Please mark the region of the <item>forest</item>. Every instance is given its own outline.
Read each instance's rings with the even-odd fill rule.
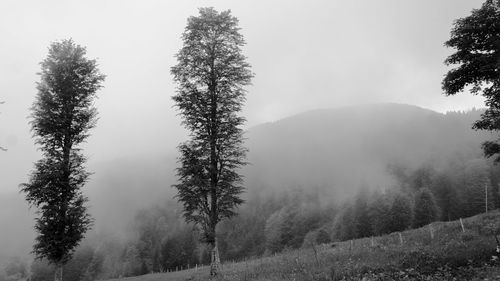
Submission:
[[[150,55],[162,53],[152,47],[142,52],[145,56],[108,72],[106,58],[95,58],[93,50],[70,37],[49,43],[46,56],[40,61],[26,124],[33,144],[26,145],[26,131],[21,139],[11,134],[0,147],[3,163],[12,162],[4,182],[18,181],[16,190],[23,199],[22,205],[6,188],[0,200],[0,225],[5,225],[0,242],[0,281],[71,281],[120,280],[126,277],[136,281],[177,280],[410,280],[484,280],[499,274],[500,250],[500,165],[500,78],[500,0],[487,0],[463,18],[450,12],[454,19],[446,41],[435,33],[449,50],[442,68],[416,70],[411,77],[406,76],[408,60],[389,59],[387,64],[361,60],[356,67],[336,68],[336,74],[318,74],[327,65],[300,63],[281,79],[258,80],[239,18],[229,9],[220,11],[212,7],[197,8],[198,14],[187,17],[183,31],[175,24],[179,39],[168,46],[172,59]],[[111,94],[127,87],[113,75],[142,68],[144,77],[127,81],[139,81],[141,95],[148,91],[151,75],[161,72],[171,79],[161,97],[130,100],[99,101],[111,80]],[[247,96],[252,90],[287,93],[288,83],[309,72],[318,73],[305,79],[295,97],[297,106],[290,110],[280,104],[287,99],[272,101],[262,96],[253,114],[268,106],[272,108],[247,127]],[[455,100],[464,110],[420,96],[420,82],[431,80],[447,99],[464,92],[481,97],[482,108],[471,106],[472,99]],[[162,117],[142,118],[150,110],[140,110],[131,115],[125,103],[136,106],[151,102],[161,107]],[[123,114],[137,117],[107,119],[107,129],[99,129],[101,112]],[[359,31],[355,27],[343,41],[330,36],[336,46],[345,41],[350,51]],[[339,99],[322,108],[329,96],[342,96],[348,84],[360,84],[346,93],[356,98]],[[165,61],[161,71],[146,70],[145,58]],[[401,34],[410,34],[402,29],[391,35],[398,42]],[[335,65],[343,52],[338,51],[328,65]],[[354,80],[342,83],[346,68]],[[424,63],[425,53],[409,58]],[[27,172],[21,181],[17,170],[22,166]],[[371,98],[387,91],[392,92],[385,98]],[[16,146],[33,149],[25,155]],[[382,81],[383,76],[392,77],[393,84]],[[374,67],[357,73],[360,65]],[[18,121],[2,120],[14,128]],[[309,93],[322,98],[306,100]],[[121,134],[110,133],[110,128],[121,130]],[[366,57],[378,59],[377,52]],[[9,102],[0,101],[2,110]],[[391,44],[376,47],[381,51]],[[287,72],[277,67],[275,73]],[[399,50],[416,50],[399,46]],[[31,230],[25,228],[30,220]]]
[[[320,244],[381,235],[416,228],[435,221],[450,221],[475,215],[496,209],[499,203],[500,168],[482,157],[479,145],[487,135],[471,134],[460,129],[468,126],[481,111],[451,112],[444,115],[404,105],[373,105],[362,109],[367,112],[384,112],[383,116],[368,115],[364,117],[356,116],[359,108],[337,109],[331,110],[333,118],[348,113],[343,120],[368,118],[379,119],[382,124],[394,114],[416,111],[410,114],[414,125],[419,120],[428,123],[437,136],[413,128],[398,132],[398,137],[419,135],[414,141],[421,144],[428,138],[441,139],[431,144],[438,147],[443,146],[438,155],[407,158],[402,153],[400,159],[412,159],[406,163],[387,162],[385,166],[385,175],[392,180],[385,186],[373,185],[365,178],[352,188],[357,191],[343,197],[335,196],[335,189],[318,180],[306,188],[297,185],[283,186],[263,186],[248,190],[245,196],[246,203],[239,208],[237,216],[222,223],[218,229],[221,261],[240,261],[251,258],[268,256],[284,251],[306,247],[311,243]],[[64,280],[97,280],[179,270],[210,263],[209,249],[200,240],[200,234],[195,226],[184,221],[181,210],[182,206],[173,198],[136,212],[125,228],[118,233],[110,230],[92,234],[84,240],[75,253],[74,259],[66,265]],[[54,268],[43,260],[34,262],[30,265],[20,257],[11,257],[5,267],[3,280],[10,280],[6,276],[31,276],[32,280],[45,280],[54,275]],[[248,133],[253,136],[263,130],[268,138],[261,143],[279,141],[291,121],[300,129],[300,122],[307,123],[315,118],[326,119],[327,114],[312,113],[256,127]],[[245,172],[248,182],[258,182],[264,175],[249,169]],[[290,163],[265,159],[268,165],[279,165],[286,169],[293,169]],[[306,173],[318,168],[302,164],[301,169]],[[355,132],[345,133],[342,138],[358,138]],[[378,142],[377,138],[385,139],[385,134],[371,138],[373,145]],[[308,146],[313,140],[305,138],[301,140],[303,146]],[[445,136],[453,136],[455,143],[448,142]],[[267,132],[268,126],[272,126],[273,135]],[[251,149],[262,144],[253,142]],[[434,157],[448,161],[433,161]],[[441,118],[442,122],[434,122],[436,117]],[[337,182],[346,181],[338,177]],[[337,129],[332,125],[332,132]]]

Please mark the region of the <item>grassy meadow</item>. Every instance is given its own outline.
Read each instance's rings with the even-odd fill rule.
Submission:
[[[356,280],[500,280],[500,266],[492,258],[496,245],[493,233],[500,232],[500,212],[496,211],[464,219],[462,228],[460,221],[444,222],[436,222],[418,229],[376,237],[340,242],[333,245],[312,245],[303,249],[285,251],[276,255],[256,258],[238,262],[227,262],[222,264],[222,274],[215,280]],[[112,280],[144,281],[183,280],[208,280],[209,267],[205,266],[174,272],[153,274]]]

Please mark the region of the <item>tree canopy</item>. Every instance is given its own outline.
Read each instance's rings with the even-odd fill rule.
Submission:
[[[241,127],[245,119],[237,114],[242,108],[245,98],[244,86],[248,86],[253,75],[241,49],[245,42],[239,31],[238,20],[228,11],[218,12],[212,8],[201,8],[197,17],[190,17],[182,37],[183,46],[177,55],[177,64],[171,70],[177,85],[177,93],[173,98],[182,118],[182,123],[190,132],[190,140],[180,145],[180,167],[176,170],[180,181],[175,186],[178,191],[178,198],[184,207],[184,216],[187,221],[193,222],[201,226],[206,242],[213,246],[214,258],[218,259],[216,243],[216,226],[222,219],[235,216],[234,208],[243,202],[239,195],[243,192],[242,179],[237,170],[245,164],[246,150],[243,146],[243,133]],[[215,268],[211,273],[216,274]]]
[[[36,221],[35,229],[38,233],[33,252],[39,258],[44,258],[60,267],[70,259],[75,248],[83,238],[86,231],[90,228],[92,221],[85,205],[87,199],[80,190],[86,182],[90,173],[85,170],[84,164],[86,160],[79,147],[89,135],[89,130],[95,126],[97,112],[93,105],[97,90],[101,88],[105,77],[98,70],[96,61],[85,58],[86,49],[70,40],[51,43],[47,57],[41,64],[40,80],[37,84],[38,93],[31,109],[31,126],[35,141],[40,147],[43,158],[35,163],[35,167],[30,176],[29,182],[21,185],[23,191],[29,204],[37,208],[38,217]]]
[[[451,37],[444,45],[457,50],[445,60],[445,64],[457,66],[447,73],[442,84],[446,95],[454,95],[470,87],[471,94],[481,94],[485,99],[486,111],[481,115],[481,119],[476,121],[473,126],[474,129],[486,130],[498,132],[500,128],[500,0],[487,0],[481,8],[473,10],[470,16],[459,19],[455,22],[451,33]],[[486,156],[490,157],[500,153],[500,139],[484,142],[483,149]],[[500,163],[500,157],[496,157],[495,161]]]

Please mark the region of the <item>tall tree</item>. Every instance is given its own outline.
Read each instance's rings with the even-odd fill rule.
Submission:
[[[249,85],[253,75],[241,49],[245,42],[239,31],[238,20],[228,11],[218,12],[212,8],[201,8],[197,17],[190,17],[182,37],[183,46],[177,55],[177,64],[170,70],[177,85],[177,93],[173,98],[182,118],[182,123],[190,132],[190,140],[180,145],[180,168],[176,169],[180,181],[176,186],[179,201],[183,203],[185,220],[198,224],[202,228],[205,240],[211,247],[211,276],[218,275],[219,261],[216,234],[216,227],[221,220],[234,216],[236,207],[244,201],[239,197],[243,191],[242,178],[238,171],[245,163],[246,149],[242,146],[243,140],[241,126],[246,119],[238,115],[242,108],[245,98],[244,86]]]
[[[485,97],[485,102],[487,109],[473,125],[474,129],[486,130],[498,132],[500,128],[500,0],[486,0],[481,8],[473,10],[471,15],[457,20],[451,32],[451,38],[444,45],[455,49],[457,51],[446,59],[445,64],[458,66],[449,71],[445,77],[442,84],[446,95],[454,95],[471,86],[471,94],[480,94]],[[483,149],[486,156],[490,157],[500,153],[500,138],[495,141],[488,141],[483,143]],[[494,160],[500,163],[500,155]]]
[[[38,95],[31,109],[31,125],[36,144],[40,146],[43,158],[36,163],[28,182],[20,185],[29,204],[37,208],[37,215],[35,229],[38,233],[33,250],[37,258],[45,258],[56,266],[56,280],[62,280],[62,266],[70,260],[75,249],[84,236],[85,232],[91,227],[92,221],[85,205],[87,199],[81,191],[89,176],[84,166],[86,159],[82,154],[79,146],[89,135],[89,130],[95,126],[97,112],[93,104],[97,92],[102,86],[105,76],[99,72],[96,61],[85,58],[86,48],[76,45],[71,39],[52,43],[47,57],[41,64],[40,80],[37,84]]]
[[[395,194],[390,210],[389,220],[390,224],[390,232],[396,232],[403,231],[409,228],[411,224],[412,216],[412,208],[410,200],[406,195],[399,192]]]

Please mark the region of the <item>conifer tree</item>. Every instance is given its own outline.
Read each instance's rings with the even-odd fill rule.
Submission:
[[[96,61],[87,59],[85,48],[75,44],[71,39],[50,44],[48,57],[41,63],[40,81],[37,85],[38,93],[31,109],[31,126],[35,141],[42,153],[43,158],[36,163],[28,182],[20,185],[30,205],[38,208],[35,229],[38,234],[32,252],[39,258],[45,258],[56,266],[56,281],[62,280],[62,266],[70,260],[75,249],[91,226],[92,220],[85,205],[87,201],[81,190],[89,176],[84,166],[86,159],[81,152],[79,145],[84,142],[89,135],[89,130],[95,126],[97,112],[93,104],[96,93],[102,86],[105,76],[99,72]]]
[[[464,216],[471,216],[494,209],[494,202],[493,189],[491,186],[489,175],[489,168],[485,159],[478,159],[474,160],[471,160],[466,163],[465,174],[466,178],[465,183],[466,184],[462,190],[464,198],[462,208]]]
[[[373,197],[375,197],[370,207],[371,220],[371,224],[373,232],[373,234],[377,235],[381,235],[386,234],[390,232],[390,212],[391,206],[387,199],[387,195],[383,194],[375,193]]]
[[[438,219],[438,211],[433,194],[426,188],[423,188],[417,192],[415,199],[414,214],[413,227],[417,228],[433,222]]]
[[[186,220],[198,224],[202,229],[205,240],[211,247],[211,276],[217,275],[219,264],[216,230],[219,221],[235,216],[235,208],[244,201],[239,197],[243,191],[242,178],[238,171],[245,163],[246,150],[243,146],[243,133],[241,127],[245,119],[238,115],[242,108],[245,98],[244,86],[249,85],[253,75],[241,49],[244,44],[243,36],[239,33],[238,20],[228,11],[218,12],[212,8],[201,8],[197,17],[190,17],[182,37],[183,46],[177,55],[177,64],[171,70],[177,85],[177,93],[173,98],[182,118],[182,123],[190,132],[190,140],[180,145],[180,167],[177,171],[179,182],[176,186],[178,193],[177,197],[184,207],[184,216]]]
[[[454,183],[449,175],[444,174],[437,176],[431,187],[431,191],[435,196],[437,205],[441,211],[441,220],[446,221],[450,221],[458,219],[462,215],[464,210],[465,204],[459,194],[462,190],[460,190],[460,185]]]
[[[364,188],[362,188],[356,197],[353,208],[354,208],[354,226],[355,238],[369,237],[373,234],[370,213],[369,214],[368,197],[369,197],[368,190]]]
[[[400,193],[397,193],[394,198],[391,206],[389,219],[390,221],[390,232],[394,232],[403,231],[407,229],[411,226],[412,218],[412,209],[410,199],[406,196]]]

